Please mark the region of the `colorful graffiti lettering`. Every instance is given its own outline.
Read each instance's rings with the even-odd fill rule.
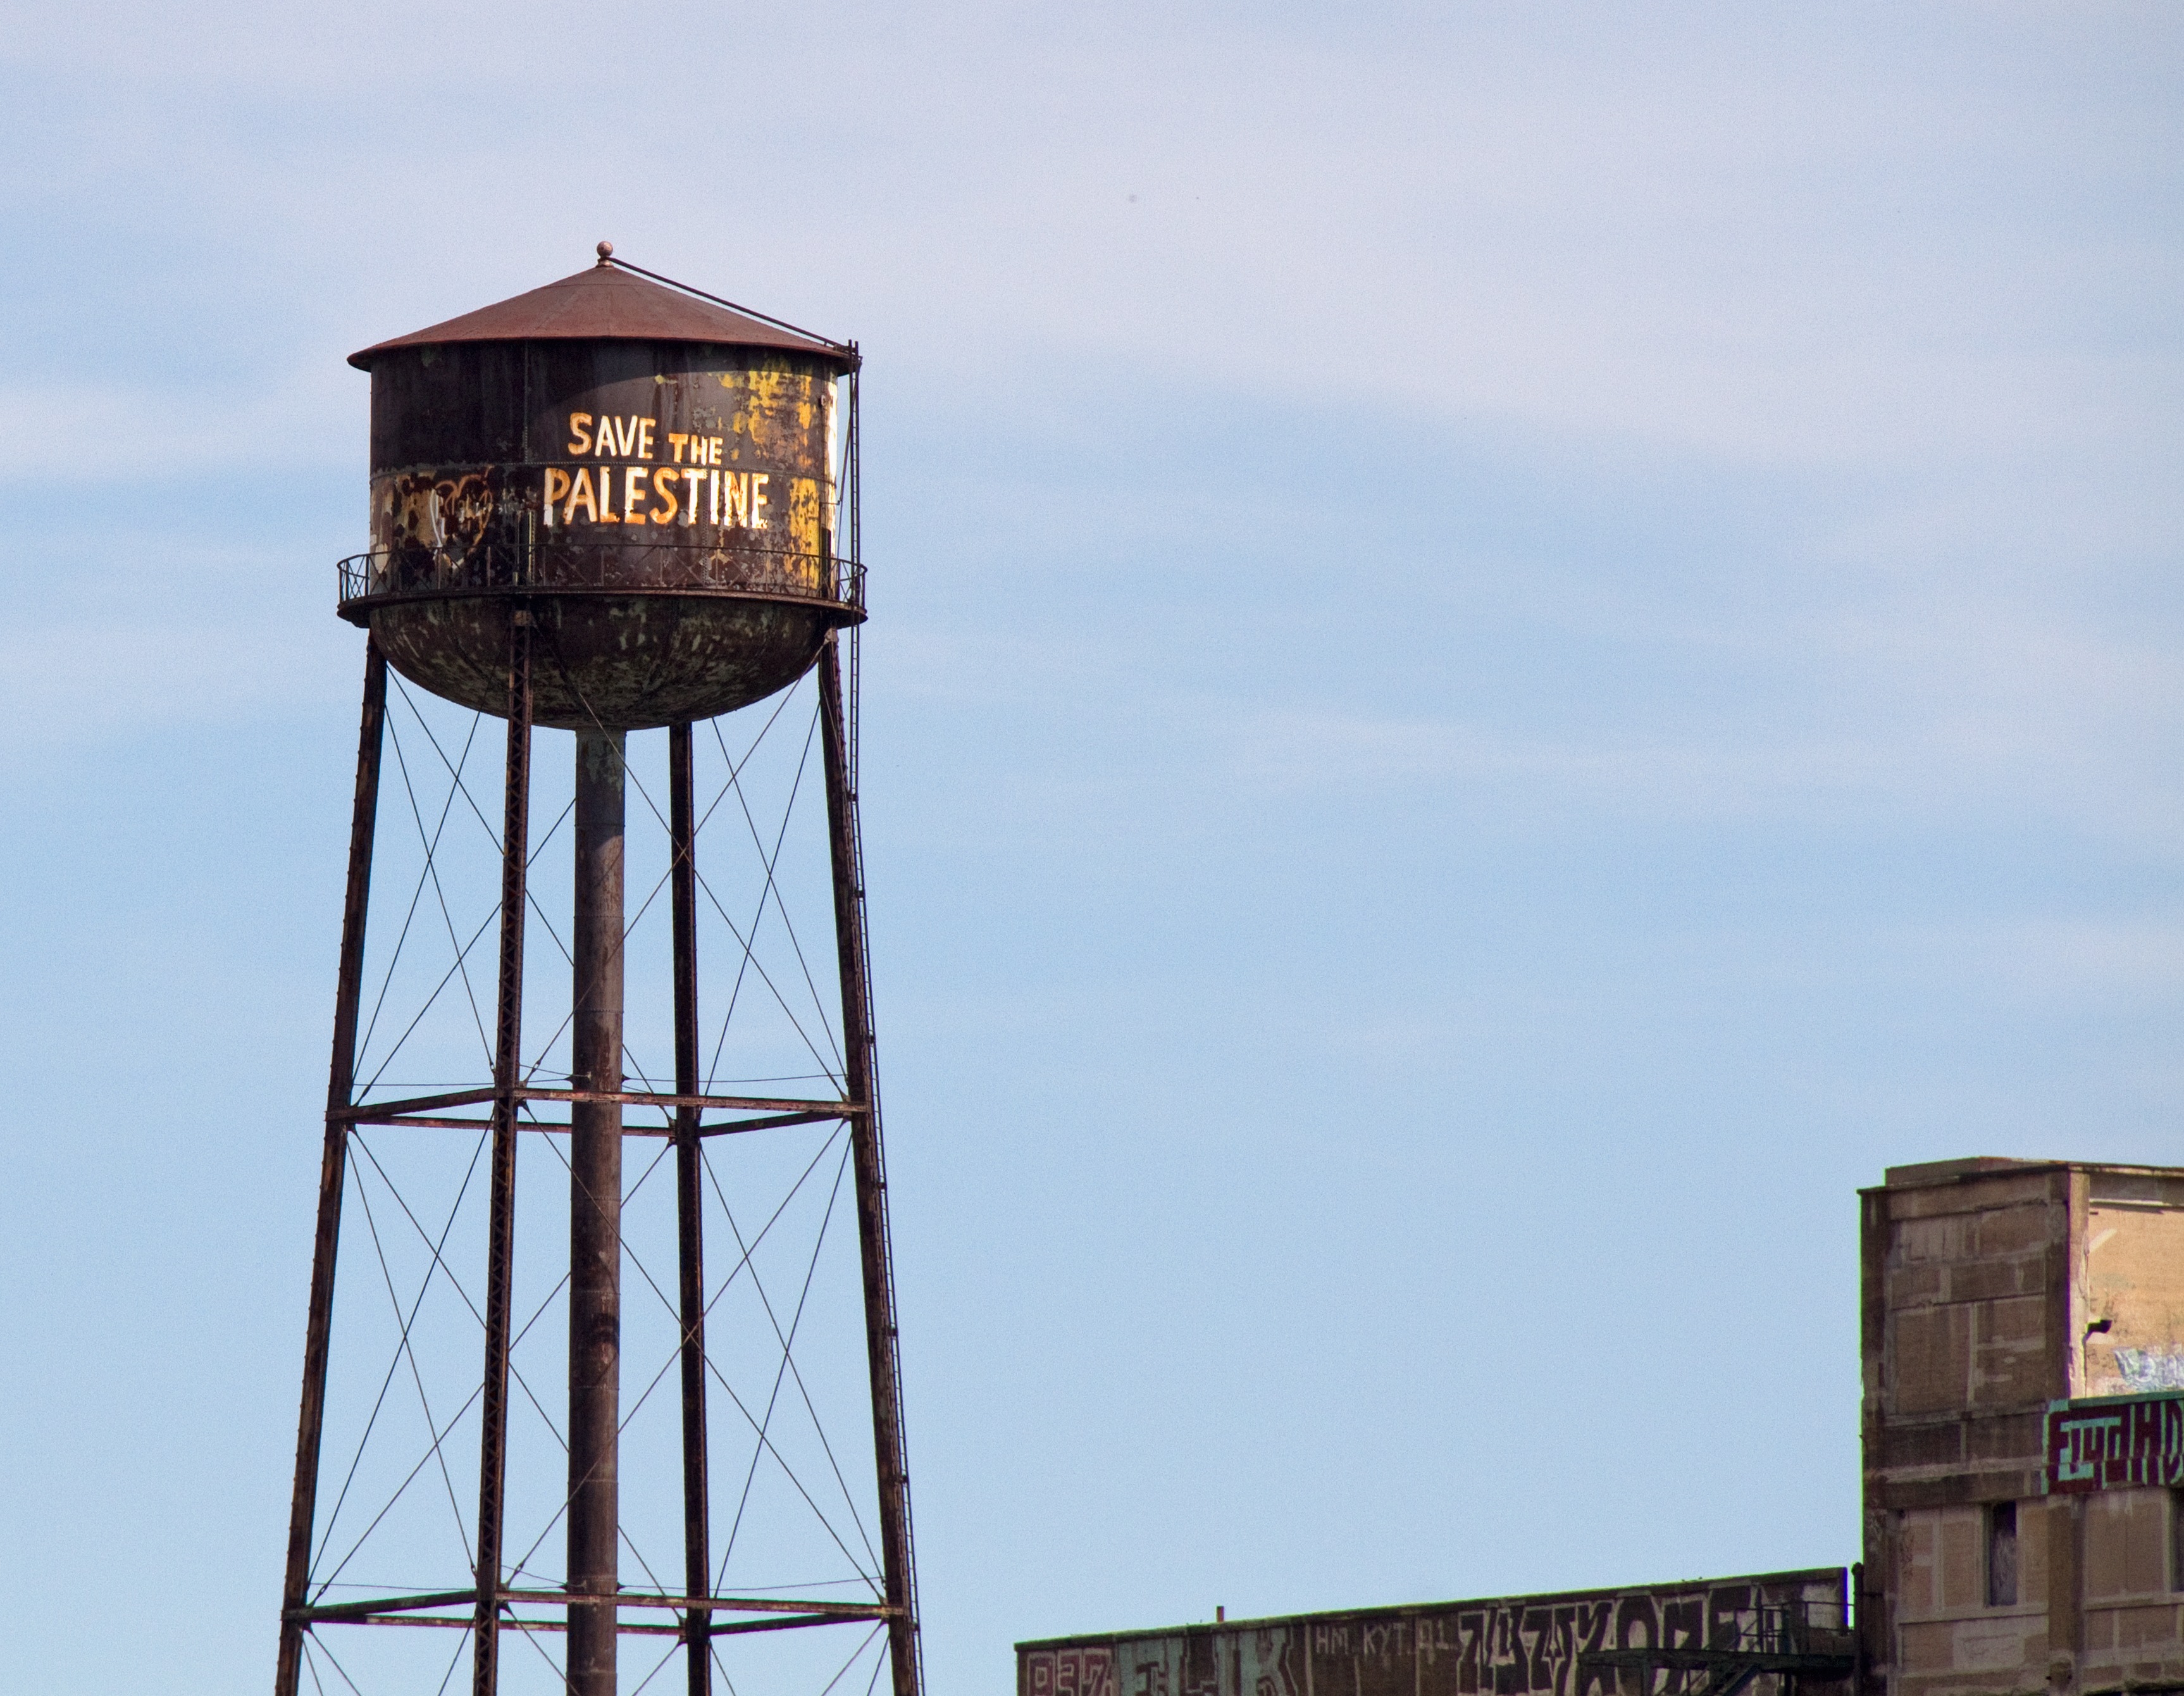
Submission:
[[[1681,1696],[1705,1675],[1659,1667],[1650,1672],[1583,1663],[1588,1653],[1630,1649],[1696,1649],[1727,1646],[1749,1632],[1761,1610],[1804,1609],[1846,1613],[1842,1574],[1834,1571],[1696,1586],[1443,1604],[1412,1610],[1191,1629],[1093,1645],[1027,1644],[1019,1649],[1019,1696]],[[1771,1674],[1754,1687],[1754,1696],[1775,1696]]]
[[[2103,1400],[2052,1404],[2047,1416],[2045,1486],[2051,1492],[2075,1493],[2107,1489],[2184,1485],[2184,1398],[2173,1395],[2135,1401]]]

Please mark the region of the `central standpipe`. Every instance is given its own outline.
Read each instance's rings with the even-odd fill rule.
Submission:
[[[567,1688],[576,1696],[616,1696],[617,1661],[619,1370],[622,1108],[617,1102],[572,1102],[571,1158]],[[588,729],[577,733],[571,1091],[621,1091],[624,1022],[624,733]]]

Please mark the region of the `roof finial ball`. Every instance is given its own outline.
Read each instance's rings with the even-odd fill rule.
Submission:
[[[611,241],[603,240],[597,243],[598,264],[603,267],[610,264],[614,250]]]

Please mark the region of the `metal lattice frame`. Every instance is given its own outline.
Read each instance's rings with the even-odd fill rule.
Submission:
[[[922,1696],[895,1303],[872,1018],[871,978],[857,800],[857,633],[827,639],[816,667],[843,1040],[838,1096],[744,1096],[708,1091],[701,1068],[697,965],[699,876],[691,725],[670,727],[668,816],[674,1014],[672,1090],[549,1086],[534,1081],[521,1057],[524,944],[532,900],[528,887],[534,636],[521,589],[509,588],[508,682],[498,962],[491,1085],[360,1104],[357,1071],[366,933],[388,695],[387,661],[374,643],[367,650],[276,1690],[293,1696],[320,1659],[346,1682],[348,1676],[319,1635],[332,1624],[432,1626],[464,1632],[471,1642],[473,1696],[496,1692],[503,1634],[566,1631],[578,1609],[569,1593],[515,1582],[504,1548],[512,1346],[538,1315],[516,1325],[512,1289],[517,1141],[526,1133],[571,1128],[538,1118],[537,1108],[660,1110],[665,1127],[625,1126],[625,1135],[664,1136],[675,1160],[677,1261],[674,1286],[682,1434],[683,1569],[679,1589],[620,1590],[611,1604],[617,1634],[673,1637],[685,1648],[690,1696],[712,1690],[716,1640],[744,1633],[844,1623],[866,1628],[844,1673],[884,1629],[894,1696]],[[832,1121],[847,1138],[841,1158],[853,1177],[878,1486],[881,1597],[870,1604],[722,1593],[714,1571],[706,1419],[709,1377],[728,1387],[706,1353],[704,1213],[707,1138]],[[312,1587],[336,1275],[345,1196],[362,1180],[355,1152],[389,1180],[359,1135],[366,1126],[471,1130],[488,1155],[483,1370],[477,1391],[443,1425],[428,1410],[435,1459],[446,1434],[478,1403],[482,1431],[472,1587],[331,1603]],[[860,601],[856,374],[850,372],[838,536],[828,546]],[[794,1333],[774,1321],[788,1371]],[[744,1266],[756,1246],[736,1229]]]

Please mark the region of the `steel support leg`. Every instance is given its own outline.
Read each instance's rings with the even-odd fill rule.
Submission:
[[[872,1029],[856,795],[850,784],[855,724],[845,713],[838,644],[830,635],[818,665],[823,751],[841,988],[847,1096],[863,1108],[852,1123],[852,1142],[878,1484],[880,1525],[894,1696],[922,1696],[922,1668],[911,1552],[910,1501],[902,1418],[900,1377]]]
[[[702,1158],[699,1111],[683,1107],[676,1119],[686,1596],[710,1594],[702,1217]],[[676,1093],[699,1094],[695,927],[694,809],[691,726],[682,722],[669,728]],[[708,1696],[710,1690],[710,1612],[694,1609],[684,1617],[688,1696]]]
[[[299,1685],[304,1626],[293,1614],[306,1604],[323,1426],[332,1313],[341,1209],[345,1181],[348,1122],[333,1117],[353,1102],[356,1039],[385,712],[386,661],[368,637],[332,1052],[290,1527],[283,1588],[283,1612],[276,1671],[276,1696],[296,1696]]]
[[[521,1052],[523,963],[527,897],[528,811],[532,738],[532,630],[527,612],[519,607],[511,612],[502,881],[488,1231],[473,1677],[473,1696],[496,1696],[505,1473],[513,1236],[518,1103],[514,1092],[522,1080]]]
[[[619,1102],[577,1102],[571,1105],[571,1141],[567,1688],[577,1696],[615,1696],[617,1665],[619,1358],[622,1113]],[[586,728],[577,734],[575,912],[573,934],[572,1089],[618,1091],[622,1088],[625,734]]]

